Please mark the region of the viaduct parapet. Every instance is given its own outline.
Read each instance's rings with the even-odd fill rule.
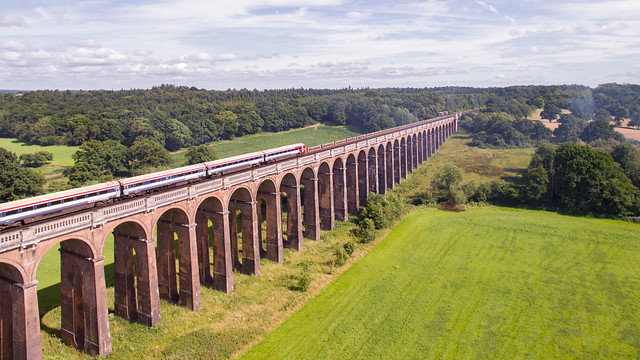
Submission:
[[[457,130],[460,112],[311,148],[306,154],[200,182],[33,224],[0,233],[0,359],[42,359],[36,273],[41,259],[58,244],[61,264],[61,302],[62,320],[60,328],[62,341],[92,355],[106,356],[112,351],[104,271],[104,245],[110,233],[114,235],[115,280],[114,284],[115,300],[113,306],[116,315],[151,327],[161,323],[160,298],[166,299],[196,311],[201,308],[200,286],[207,286],[225,292],[233,291],[233,270],[247,274],[260,275],[260,258],[283,262],[283,248],[303,250],[303,239],[320,240],[320,230],[332,230],[336,221],[345,221],[349,213],[356,213],[370,193],[384,193],[399,183],[421,163],[433,155],[447,138]]]

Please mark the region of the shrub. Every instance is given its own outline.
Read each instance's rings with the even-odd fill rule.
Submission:
[[[385,228],[389,226],[401,215],[404,208],[404,203],[402,199],[394,193],[389,193],[384,195],[378,194],[370,194],[364,206],[361,208],[359,216],[360,220],[367,218],[373,220],[376,229]]]
[[[309,270],[303,270],[303,271],[299,278],[297,283],[296,290],[301,291],[299,292],[304,292],[308,291],[311,283],[311,277],[308,271]]]
[[[350,241],[343,245],[343,247],[348,255],[351,256],[355,250],[356,246],[354,242]]]
[[[339,267],[345,264],[347,260],[348,260],[350,256],[346,252],[344,247],[337,247],[334,252],[335,258],[334,262],[334,266]]]
[[[368,218],[365,218],[360,221],[356,230],[356,234],[358,238],[361,243],[369,243],[375,240],[376,234],[376,228],[374,223],[372,219]]]

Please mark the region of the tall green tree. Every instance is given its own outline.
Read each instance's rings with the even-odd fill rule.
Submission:
[[[431,190],[434,198],[438,201],[452,202],[456,204],[461,204],[466,202],[466,197],[461,187],[461,182],[463,178],[463,171],[453,164],[448,163],[431,179]]]
[[[624,215],[637,211],[638,195],[638,190],[624,174],[621,168],[615,165],[613,159],[608,153],[594,149],[587,145],[581,145],[573,143],[567,143],[557,150],[554,161],[555,168],[554,185],[554,197],[557,201],[557,205],[572,212],[587,213],[603,213],[613,215]]]
[[[553,121],[557,119],[562,113],[561,109],[553,103],[548,103],[550,104],[545,104],[545,106],[543,110],[540,115],[542,119],[547,119],[551,121]]]
[[[35,171],[21,167],[18,160],[17,156],[13,153],[3,148],[0,148],[0,202],[6,202],[16,200],[22,198],[38,195],[43,192],[44,177],[39,173]]]
[[[129,150],[129,169],[133,175],[139,175],[169,166],[171,161],[168,151],[158,143],[147,139],[144,139],[135,141]]]
[[[204,144],[190,147],[187,151],[185,155],[187,161],[186,165],[192,165],[214,160],[218,159],[217,153],[213,147]]]
[[[128,149],[120,143],[114,140],[99,141],[97,140],[91,140],[83,143],[78,151],[73,156],[75,163],[74,167],[79,164],[93,164],[101,173],[101,175],[111,176],[116,175],[126,175],[128,171]]]

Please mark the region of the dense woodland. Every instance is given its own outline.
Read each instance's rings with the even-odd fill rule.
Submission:
[[[81,145],[80,150],[74,155],[75,165],[67,171],[68,187],[144,173],[169,166],[168,152],[189,147],[188,162],[197,162],[216,157],[201,144],[266,131],[281,131],[317,123],[352,126],[365,133],[435,117],[441,111],[458,111],[483,107],[481,114],[463,117],[460,126],[472,134],[474,146],[502,148],[541,146],[554,142],[554,156],[565,153],[566,143],[581,143],[571,154],[596,151],[595,157],[604,156],[607,169],[593,167],[620,181],[616,184],[630,191],[623,210],[613,210],[607,205],[568,204],[556,184],[561,169],[532,163],[530,174],[522,181],[532,185],[532,178],[544,179],[541,167],[546,173],[545,193],[537,197],[523,187],[516,189],[501,185],[467,193],[481,200],[512,198],[524,204],[561,207],[570,211],[616,215],[637,213],[640,160],[637,148],[627,143],[621,135],[614,131],[611,123],[630,119],[629,126],[640,126],[640,85],[603,84],[594,89],[577,85],[549,86],[518,86],[503,88],[472,88],[454,87],[423,89],[398,88],[321,90],[305,89],[212,91],[193,88],[164,85],[147,90],[97,91],[40,91],[0,94],[0,137],[14,137],[31,144]],[[47,161],[46,154],[20,159],[7,151],[0,159],[3,174],[0,178],[1,202],[42,193],[42,178],[27,169]],[[543,109],[541,116],[561,124],[553,133],[539,122],[527,120],[530,113],[539,108]],[[622,191],[616,187],[601,192]]]

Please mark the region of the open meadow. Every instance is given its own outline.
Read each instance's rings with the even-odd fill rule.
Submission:
[[[640,261],[640,225],[618,221],[565,216],[547,212],[486,207],[458,213],[425,208],[411,213],[377,246],[256,346],[243,355],[243,359],[372,359],[442,358],[453,359],[501,358],[602,358],[615,359],[636,358],[640,353]]]
[[[66,168],[73,166],[74,162],[72,155],[80,148],[75,146],[49,146],[31,145],[12,138],[0,138],[0,147],[4,148],[14,153],[18,156],[23,154],[41,151],[46,151],[53,154],[53,162],[38,168],[34,168],[35,170],[40,172],[44,175],[57,174],[58,176],[62,176],[62,171]]]
[[[308,127],[276,133],[260,133],[224,141],[219,141],[211,144],[220,158],[234,156],[240,154],[264,150],[267,149],[297,143],[304,143],[307,147],[311,147],[359,135],[361,134],[342,126],[313,125]],[[176,167],[185,165],[186,160],[185,156],[186,148],[177,152],[171,154],[172,162],[172,166]]]

